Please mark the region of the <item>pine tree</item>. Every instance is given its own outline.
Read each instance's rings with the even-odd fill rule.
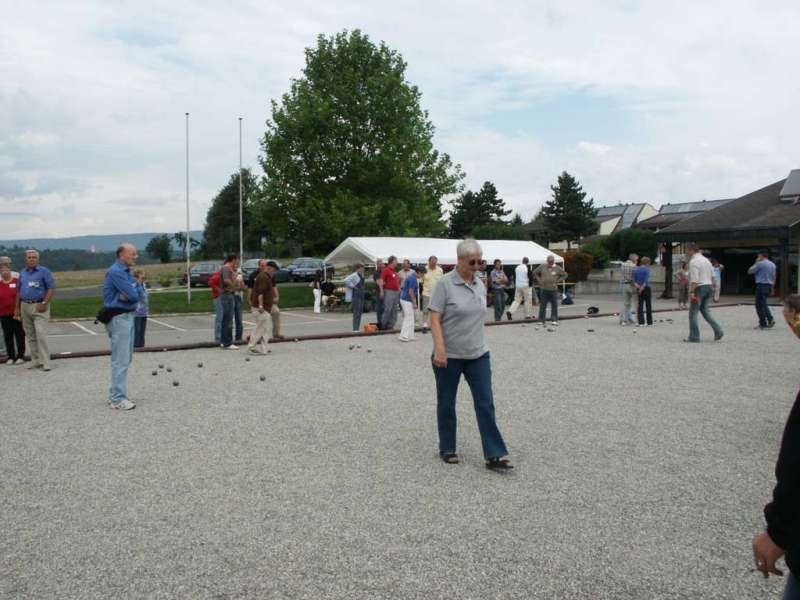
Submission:
[[[499,197],[497,189],[493,183],[486,181],[478,192],[468,191],[451,203],[450,227],[449,234],[451,238],[458,239],[474,234],[476,228],[494,224],[501,224],[506,223],[503,219],[513,212],[506,208],[505,201]]]
[[[546,224],[549,240],[567,240],[567,249],[571,249],[571,243],[597,231],[598,225],[595,220],[596,214],[592,198],[585,200],[586,194],[576,179],[565,171],[558,178],[557,185],[551,187],[554,196],[546,203],[541,212]]]

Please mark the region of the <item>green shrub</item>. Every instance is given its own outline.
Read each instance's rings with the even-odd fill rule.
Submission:
[[[581,246],[580,250],[593,256],[592,268],[598,269],[602,269],[606,267],[610,259],[609,253],[603,240],[594,240]]]
[[[629,228],[615,233],[605,240],[605,243],[611,258],[615,260],[626,260],[630,253],[637,253],[640,257],[645,256],[654,257],[658,255],[658,245],[653,231],[642,229]]]
[[[167,275],[161,275],[163,276],[159,277],[158,281],[161,287],[168,287],[170,286],[172,282],[172,278]]]
[[[568,274],[568,280],[572,282],[585,281],[592,269],[593,259],[592,255],[582,251],[566,251],[558,253],[564,258],[564,267]]]

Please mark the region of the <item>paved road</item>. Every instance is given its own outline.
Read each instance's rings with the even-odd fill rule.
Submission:
[[[782,429],[797,388],[797,343],[785,328],[754,332],[752,307],[718,309],[726,334],[722,343],[709,342],[710,329],[703,327],[704,344],[682,344],[687,315],[649,329],[619,328],[611,318],[591,321],[596,333],[587,333],[585,320],[566,321],[553,333],[522,325],[488,328],[498,421],[517,468],[506,477],[485,470],[471,399],[464,383],[458,396],[460,466],[445,466],[437,457],[434,390],[428,339],[405,345],[389,336],[370,338],[361,350],[348,350],[348,340],[276,345],[269,356],[246,361],[242,353],[208,349],[135,357],[129,385],[138,409],[123,415],[107,409],[108,358],[59,360],[50,374],[4,366],[1,398],[0,598],[171,598],[446,599],[711,600],[779,598],[783,580],[751,573],[750,537],[764,527],[761,509],[773,487],[772,472]]]

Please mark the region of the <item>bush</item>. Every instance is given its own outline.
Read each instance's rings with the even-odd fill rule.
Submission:
[[[567,251],[559,253],[564,259],[564,267],[568,274],[568,279],[573,282],[585,281],[591,271],[594,257],[590,254],[582,251]]]
[[[603,240],[594,240],[581,246],[580,251],[592,255],[593,259],[592,268],[598,269],[602,269],[606,267],[610,259],[609,253]]]
[[[641,257],[645,256],[654,257],[658,255],[658,245],[655,238],[655,233],[649,230],[629,228],[615,233],[605,240],[605,243],[611,258],[617,260],[626,260],[630,253],[635,253]]]
[[[161,275],[163,276],[159,277],[158,281],[161,287],[168,287],[171,285],[172,281],[171,277],[167,275]]]

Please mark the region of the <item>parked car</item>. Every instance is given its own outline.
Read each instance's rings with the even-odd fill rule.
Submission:
[[[292,281],[309,281],[313,280],[317,270],[326,270],[331,277],[335,273],[335,269],[333,265],[329,263],[325,263],[322,259],[306,257],[302,257],[294,260],[291,264],[286,267]]]
[[[242,271],[245,281],[247,281],[253,272],[257,271],[259,261],[262,259],[247,259],[242,265]],[[271,260],[278,265],[279,269],[275,276],[275,283],[281,283],[291,281],[291,274],[286,268],[282,267],[280,261],[273,259],[266,259],[267,261]]]
[[[189,270],[190,282],[190,287],[203,286],[209,287],[209,280],[213,274],[221,268],[222,262],[203,262],[195,265]],[[183,282],[186,283],[187,276],[184,272]]]

